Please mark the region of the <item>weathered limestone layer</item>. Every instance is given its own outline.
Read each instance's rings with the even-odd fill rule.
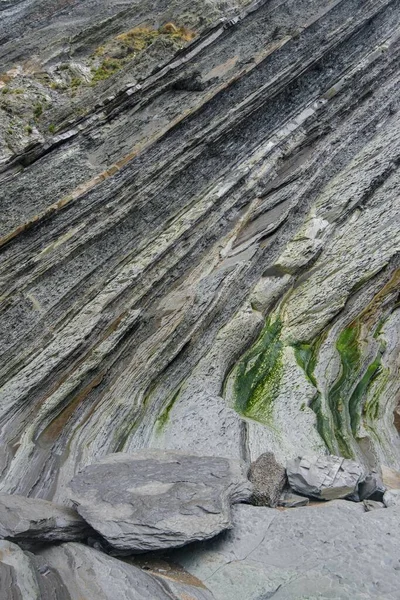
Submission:
[[[400,230],[399,223],[400,144],[399,99],[400,12],[398,0],[271,0],[239,7],[232,20],[196,28],[197,38],[131,77],[128,63],[97,87],[81,83],[76,96],[81,112],[69,114],[66,100],[54,101],[50,117],[37,115],[35,130],[13,145],[5,132],[1,161],[0,318],[2,359],[0,369],[0,491],[67,502],[66,487],[76,471],[110,453],[152,447],[249,460],[271,450],[282,465],[293,456],[326,452],[360,460],[367,468],[400,468],[400,444],[394,416],[399,396],[400,311],[398,306]],[[79,35],[81,54],[62,55],[62,61],[84,61],[99,44],[98,30],[93,40],[87,27],[86,3],[57,3],[53,25],[43,29],[46,1],[19,4],[11,1],[1,8],[2,27],[15,33],[11,44],[4,36],[0,58],[5,70],[27,67],[28,54],[48,69],[60,62],[62,42],[54,41],[54,56],[48,57],[50,41],[65,18],[65,35]],[[111,20],[112,27],[103,29],[105,44],[123,30],[124,17]],[[91,3],[93,19],[103,22],[102,9],[110,3]],[[156,27],[181,14],[167,15],[160,1]],[[125,25],[128,30],[149,17],[132,13]],[[15,30],[19,8],[25,15]]]

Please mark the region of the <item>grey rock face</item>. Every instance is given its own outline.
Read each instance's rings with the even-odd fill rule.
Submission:
[[[108,542],[112,547],[123,551],[140,552],[181,546],[195,540],[203,540],[214,536],[231,526],[231,503],[247,500],[251,493],[251,485],[246,477],[244,464],[223,458],[191,456],[179,452],[148,450],[132,455],[121,453],[107,456],[100,462],[87,467],[73,479],[70,485],[70,495],[79,512]]]
[[[358,484],[364,477],[364,471],[362,467],[354,461],[335,456],[330,455],[328,456],[318,456],[298,457],[287,462],[287,473],[290,486],[296,491],[304,495],[326,500],[345,498],[357,492]]]
[[[2,540],[0,543],[0,596],[1,600],[76,600],[76,597],[72,597],[65,586],[60,575],[57,570],[52,568],[40,557],[35,556],[29,552],[25,552],[17,545],[8,541]]]
[[[0,156],[1,167],[0,336],[2,363],[0,368],[1,490],[65,502],[65,489],[74,473],[110,453],[150,447],[178,447],[218,455],[225,444],[226,455],[256,458],[268,447],[282,464],[294,456],[330,452],[338,455],[340,446],[366,464],[369,456],[398,470],[400,464],[400,438],[392,420],[399,388],[398,365],[400,318],[397,302],[400,229],[397,222],[400,149],[398,31],[400,16],[395,0],[331,2],[322,5],[320,0],[257,2],[240,13],[238,22],[216,23],[210,31],[195,24],[219,16],[233,5],[207,0],[191,3],[188,20],[187,1],[81,2],[34,0],[8,4],[1,14],[0,57],[8,81],[1,81]],[[94,87],[88,56],[146,20],[161,24],[170,21],[197,30],[198,38],[175,54],[174,46],[152,45]],[[347,371],[337,345],[353,322],[353,345],[360,359]],[[191,92],[174,89],[176,81],[197,72],[208,87]],[[200,362],[203,400],[187,401]],[[57,82],[71,83],[68,89],[52,89]],[[38,65],[24,67],[33,53]],[[356,386],[366,394],[351,395]],[[312,403],[318,388],[320,401]]]
[[[35,542],[70,541],[76,541],[85,538],[90,530],[86,522],[72,509],[39,499],[27,498],[16,495],[0,494],[0,538],[5,538],[13,540],[29,540]]]
[[[263,454],[255,461],[251,465],[249,474],[249,478],[253,485],[252,503],[261,506],[269,506],[274,507],[277,505],[287,479],[285,468],[277,462],[273,453],[269,452]]]
[[[268,598],[289,600],[398,600],[400,581],[399,559],[400,547],[400,507],[370,512],[365,512],[362,504],[339,500],[314,506],[282,511],[276,509],[241,505],[234,507],[234,528],[215,539],[194,546],[190,553],[179,550],[171,553],[170,557],[195,576],[207,581],[207,586],[218,600],[263,600]]]
[[[135,566],[109,556],[96,550],[77,543],[68,543],[57,547],[52,547],[41,552],[40,556],[50,567],[58,572],[72,600],[147,600],[178,600],[188,598],[195,600],[213,600],[213,596],[204,586],[200,587],[178,582],[161,581]]]
[[[195,580],[187,583],[182,576],[182,581],[157,578],[135,566],[118,560],[98,551],[78,543],[67,543],[42,550],[36,555],[21,550],[17,545],[7,541],[0,541],[0,600],[184,600],[188,599],[199,600],[213,600],[213,596],[205,586]]]
[[[399,506],[400,504],[400,489],[394,489],[386,491],[383,497],[383,502],[386,507]]]

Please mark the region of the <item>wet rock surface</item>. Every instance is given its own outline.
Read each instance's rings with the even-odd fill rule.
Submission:
[[[15,495],[0,494],[0,538],[18,541],[46,542],[65,541],[78,541],[87,537],[92,530],[83,519],[72,509],[39,499],[27,498]]]
[[[222,458],[189,456],[179,452],[148,450],[132,455],[122,453],[111,455],[99,462],[86,468],[73,479],[70,485],[70,496],[78,511],[87,522],[106,539],[113,548],[128,552],[141,552],[181,546],[193,541],[207,539],[232,526],[231,519],[231,503],[249,500],[251,493],[251,486],[247,479],[245,465]]]

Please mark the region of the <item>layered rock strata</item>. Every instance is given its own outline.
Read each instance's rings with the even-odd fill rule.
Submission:
[[[0,294],[2,358],[0,370],[1,491],[67,502],[65,487],[76,471],[114,451],[132,452],[145,447],[177,449],[251,461],[270,450],[283,465],[292,455],[328,452],[359,460],[369,469],[400,466],[400,445],[394,417],[399,388],[399,143],[399,9],[397,0],[269,1],[238,9],[236,18],[196,30],[196,39],[127,85],[128,71],[119,70],[99,88],[84,85],[78,96],[85,105],[85,112],[67,117],[55,100],[51,120],[58,127],[54,134],[42,129],[37,142],[6,151],[2,165]],[[42,3],[32,2],[19,13],[12,2],[2,7],[2,28],[18,22],[13,41],[3,35],[2,60],[7,71],[33,55],[48,66],[50,41],[58,29],[50,26],[40,43]],[[77,17],[78,4],[71,3],[71,22],[84,23],[80,38],[87,57],[100,41],[90,39],[86,16]],[[69,21],[63,2],[52,10],[53,23]],[[105,45],[123,30],[119,19],[104,35]],[[47,127],[46,116],[36,116],[38,127]],[[141,25],[134,14],[126,28]],[[185,90],[193,78],[202,84]],[[164,22],[161,4],[157,27]],[[58,49],[50,59],[59,64]]]

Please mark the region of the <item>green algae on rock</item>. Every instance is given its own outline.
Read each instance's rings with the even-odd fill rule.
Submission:
[[[282,325],[279,316],[274,319],[273,317],[267,319],[266,323],[258,339],[255,343],[234,368],[230,376],[234,379],[233,389],[234,407],[238,413],[268,425],[272,425],[273,404],[279,390],[279,386],[282,369],[282,352],[283,346],[280,336]]]

